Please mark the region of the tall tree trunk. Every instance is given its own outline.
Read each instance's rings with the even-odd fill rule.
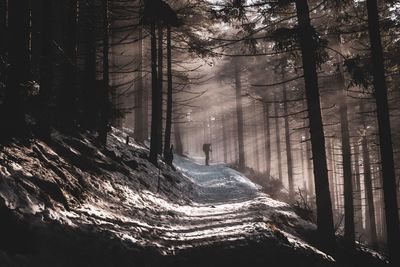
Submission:
[[[242,90],[241,85],[241,80],[239,67],[238,63],[235,59],[234,63],[235,77],[235,84],[236,102],[237,124],[238,148],[239,170],[243,171],[245,168],[245,162],[244,141],[244,137],[243,116],[243,107],[241,91]]]
[[[307,0],[296,0],[295,2],[300,34],[299,35],[300,47],[302,55],[302,60],[304,73],[305,87],[307,101],[310,130],[314,168],[314,173],[317,209],[317,223],[319,235],[321,241],[321,245],[328,250],[333,250],[336,246],[332,209],[332,205],[330,196],[327,165],[325,147],[325,141],[321,111],[319,90],[318,85],[318,78],[316,68],[316,49],[313,37],[313,28],[311,25],[309,14],[309,8]]]
[[[334,150],[333,141],[332,139],[327,142],[328,161],[330,166],[329,178],[330,192],[332,194],[330,194],[332,202],[333,211],[337,213],[337,199],[335,193],[336,192],[334,180],[335,171],[334,156]]]
[[[59,111],[58,112],[63,129],[69,131],[75,127],[74,120],[78,117],[76,104],[77,90],[77,26],[79,17],[78,10],[78,0],[71,0],[66,4],[67,20],[65,44],[65,53],[66,59],[64,63],[65,73],[65,80],[60,97]]]
[[[271,143],[270,136],[271,136],[270,132],[269,113],[269,104],[264,102],[263,105],[264,117],[263,115],[264,121],[264,137],[265,143],[264,141],[265,147],[265,155],[266,173],[267,177],[269,180],[271,169]]]
[[[279,104],[277,96],[275,94],[274,101],[274,111],[275,127],[275,131],[276,135],[275,136],[277,151],[276,150],[277,155],[277,159],[278,175],[280,181],[283,182],[282,167],[281,145],[280,137],[281,139],[280,133],[279,114]]]
[[[158,77],[157,75],[158,81],[158,90],[160,95],[159,96],[160,105],[157,107],[158,109],[159,116],[157,116],[158,122],[160,126],[158,127],[157,132],[158,151],[157,151],[159,155],[162,155],[162,151],[163,149],[162,145],[163,129],[163,81],[164,83],[163,59],[164,55],[163,50],[163,44],[164,34],[163,27],[162,23],[158,23]]]
[[[355,220],[356,230],[359,234],[363,232],[364,231],[363,226],[362,205],[361,183],[360,176],[359,153],[360,155],[359,144],[357,140],[354,143],[354,179],[355,177],[354,182],[355,203],[354,201],[355,207],[355,214],[356,212]]]
[[[135,112],[134,110],[135,118],[135,123],[134,127],[135,139],[141,142],[145,141],[146,137],[145,135],[144,122],[145,113],[144,112],[144,104],[145,106],[144,97],[143,74],[143,30],[141,26],[139,26],[138,30],[137,53],[137,62],[138,62],[137,66],[135,86]]]
[[[363,127],[363,133],[361,142],[362,150],[363,167],[364,177],[364,187],[366,200],[367,210],[366,208],[367,213],[366,215],[367,227],[366,227],[370,235],[371,241],[372,246],[376,249],[378,248],[377,234],[375,214],[374,193],[373,195],[372,177],[371,168],[369,147],[368,142],[367,129],[367,125],[365,119],[365,112],[364,103],[361,99],[360,105],[361,119],[361,123]]]
[[[48,115],[51,114],[50,107],[50,99],[52,94],[53,76],[53,70],[52,66],[53,56],[52,49],[53,51],[53,27],[54,23],[53,16],[53,1],[49,0],[42,0],[42,16],[41,39],[41,49],[40,72],[40,83],[39,108],[40,110],[37,118],[39,131],[38,134],[41,137],[45,139],[50,139],[50,129],[51,119]]]
[[[376,0],[367,0],[368,20],[368,26],[371,49],[373,79],[374,93],[376,101],[379,135],[383,183],[385,210],[386,218],[388,246],[390,262],[394,266],[400,265],[400,255],[399,251],[400,241],[400,229],[398,205],[396,186],[395,166],[394,161],[392,139],[387,90],[387,86],[385,78],[385,74],[383,52],[381,40],[378,7]]]
[[[97,113],[98,108],[95,101],[93,96],[99,96],[99,94],[96,90],[96,49],[95,22],[96,6],[94,0],[87,0],[81,3],[83,4],[82,9],[83,15],[82,15],[85,19],[83,23],[84,29],[85,42],[84,63],[84,86],[82,106],[83,112],[83,126],[90,129],[94,129],[96,127],[95,122],[96,124],[98,114]]]
[[[108,113],[109,107],[109,17],[108,0],[102,0],[103,22],[103,69],[102,71],[103,75],[102,79],[103,79],[101,98],[100,107],[100,114],[99,136],[99,140],[102,145],[106,145],[107,141],[107,137],[109,120],[109,111]]]
[[[254,99],[252,106],[253,104],[253,120],[254,126],[253,124],[254,138],[254,142],[253,142],[255,161],[255,167],[256,171],[260,171],[260,161],[259,152],[258,139],[257,114],[257,105],[255,100]]]
[[[312,153],[309,138],[310,140],[310,135],[309,131],[305,131],[306,149],[305,153],[306,153],[307,172],[308,188],[309,189],[308,193],[311,199],[313,199],[315,195],[315,189],[313,175],[313,170]]]
[[[25,122],[22,98],[24,91],[22,84],[25,84],[30,78],[30,56],[29,51],[30,29],[30,15],[29,0],[21,0],[19,1],[8,1],[8,64],[9,64],[6,83],[6,87],[4,101],[4,107],[6,114],[2,134],[6,134],[6,137],[12,137],[25,134]]]
[[[171,26],[168,25],[167,28],[167,96],[166,125],[165,130],[164,153],[164,157],[167,157],[166,152],[167,154],[170,149],[171,138],[172,118],[173,99],[172,76],[172,57],[171,34]]]
[[[339,76],[340,91],[338,92],[339,96],[340,121],[341,129],[342,157],[343,170],[344,192],[344,207],[345,213],[344,234],[344,238],[346,245],[350,247],[354,247],[355,243],[354,213],[353,194],[353,181],[351,161],[351,152],[350,139],[347,109],[348,111],[347,103],[345,87],[345,83],[341,66],[342,64],[339,58],[340,71]]]
[[[174,126],[174,132],[175,146],[175,150],[176,154],[181,155],[183,155],[183,148],[181,132],[179,123],[175,123]]]
[[[0,42],[0,63],[2,66],[0,70],[0,81],[1,83],[5,83],[5,71],[4,67],[6,58],[5,58],[7,50],[7,0],[0,0],[0,36],[2,36],[2,38]]]
[[[228,163],[228,138],[226,122],[227,118],[224,111],[224,107],[221,102],[220,107],[221,118],[222,130],[222,135],[223,141],[222,139],[223,145],[223,157],[224,163]]]
[[[143,141],[147,141],[149,137],[149,85],[149,79],[146,77],[145,76],[143,83],[144,81],[143,96],[143,137],[144,137]]]
[[[364,184],[367,202],[368,212],[368,223],[371,239],[372,246],[376,249],[378,248],[377,237],[376,223],[375,216],[375,209],[373,193],[372,182],[371,168],[369,151],[367,137],[365,134],[362,139],[363,162],[364,168],[363,173],[364,171]]]
[[[161,140],[159,140],[159,134],[161,126],[160,123],[160,118],[162,114],[160,110],[162,103],[162,92],[159,90],[157,74],[157,48],[156,27],[155,22],[152,22],[150,26],[151,44],[151,66],[152,88],[152,104],[151,127],[150,155],[150,160],[153,164],[157,165],[157,160],[160,149],[161,144]]]
[[[283,102],[285,130],[285,142],[286,146],[287,166],[288,181],[289,191],[289,199],[290,203],[294,203],[295,199],[293,169],[292,149],[290,137],[289,120],[288,104],[287,99],[287,88],[288,87],[284,86],[283,91]]]

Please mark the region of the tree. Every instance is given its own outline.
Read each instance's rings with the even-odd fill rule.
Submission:
[[[172,55],[171,32],[171,27],[169,24],[167,27],[167,107],[166,114],[167,112],[166,121],[165,133],[164,150],[164,157],[166,157],[171,145],[171,139],[172,119],[173,91],[172,84],[173,80],[172,79]]]
[[[355,243],[355,232],[354,215],[353,192],[353,176],[351,162],[351,151],[350,138],[348,116],[348,111],[345,87],[345,82],[343,74],[342,61],[338,54],[338,62],[339,66],[338,77],[338,85],[339,89],[338,93],[339,97],[338,100],[339,102],[340,116],[341,136],[342,150],[343,178],[344,182],[344,203],[345,215],[344,238],[347,246],[354,247]],[[340,47],[341,40],[339,35],[337,44],[338,43]]]
[[[77,57],[78,35],[78,22],[79,18],[78,9],[78,0],[70,0],[66,5],[67,22],[65,44],[65,61],[64,59],[65,77],[64,84],[59,100],[60,101],[59,108],[60,120],[62,125],[60,125],[63,129],[68,131],[73,130],[76,126],[75,121],[78,115],[77,109],[78,107],[76,101],[78,96],[77,85],[78,81],[77,78],[78,74]]]
[[[386,213],[387,236],[390,261],[393,266],[400,265],[400,254],[398,253],[400,244],[400,228],[398,207],[396,185],[395,165],[394,163],[392,139],[388,102],[387,87],[385,76],[384,60],[381,40],[378,7],[376,0],[367,0],[366,4],[368,12],[368,27],[371,49],[372,68],[373,80],[374,94],[376,101],[377,113],[379,132],[380,151],[381,157],[385,209]]]
[[[142,21],[146,24],[150,24],[151,48],[152,99],[151,135],[150,148],[150,154],[149,158],[152,163],[157,165],[157,161],[158,155],[162,153],[162,106],[163,102],[162,87],[163,79],[162,81],[163,73],[162,64],[163,58],[162,54],[163,46],[162,42],[163,36],[163,32],[162,27],[169,25],[179,25],[179,20],[176,14],[168,4],[160,0],[155,1],[145,1],[144,13]],[[158,25],[158,52],[157,49],[157,45],[156,28]],[[158,74],[157,71],[157,58],[158,60]]]
[[[269,104],[264,102],[263,105],[263,112],[264,110],[263,116],[264,124],[263,122],[264,128],[265,150],[265,155],[266,173],[267,177],[270,177],[271,165],[271,151],[270,136],[270,132],[269,113]]]
[[[245,162],[244,141],[243,112],[242,93],[242,89],[240,72],[239,63],[235,58],[233,63],[234,65],[235,86],[236,106],[237,120],[237,124],[238,146],[238,157],[239,161],[238,164],[239,170],[244,170],[245,168]]]
[[[285,84],[283,87],[283,105],[284,113],[285,135],[286,152],[287,158],[287,172],[288,176],[289,196],[289,201],[290,203],[294,203],[294,186],[293,169],[292,148],[290,137],[289,120],[289,115],[287,97],[287,87]]]
[[[100,97],[99,106],[100,116],[99,126],[98,134],[99,132],[98,138],[101,145],[106,145],[107,141],[107,137],[109,121],[110,112],[109,103],[109,86],[110,82],[109,75],[109,26],[109,11],[108,0],[102,0],[102,8],[103,32],[102,36],[103,46],[103,60],[102,64],[103,69],[102,72],[103,74],[102,81]]]
[[[321,245],[328,250],[333,250],[336,246],[333,221],[332,206],[329,190],[329,183],[325,147],[325,139],[323,130],[317,72],[316,67],[317,62],[316,57],[316,45],[314,41],[314,29],[311,25],[307,0],[295,0],[298,23],[298,35],[302,57],[305,87],[309,120],[310,134],[311,139],[314,168],[317,214],[317,222],[318,230],[321,240]]]
[[[4,120],[4,134],[8,137],[22,136],[26,131],[26,125],[24,116],[23,99],[30,77],[30,56],[29,52],[30,16],[29,0],[23,0],[19,1],[8,1],[8,47],[8,56],[7,60],[9,65],[7,75],[6,87],[4,101],[4,109],[7,113]]]

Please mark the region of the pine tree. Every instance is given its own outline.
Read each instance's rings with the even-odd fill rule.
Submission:
[[[379,20],[378,5],[376,0],[367,0],[366,4],[368,12],[368,27],[371,49],[372,68],[373,80],[374,94],[376,101],[379,135],[380,149],[382,169],[385,209],[386,213],[387,235],[390,261],[393,266],[398,266],[400,263],[400,254],[398,253],[400,246],[400,227],[398,206],[396,186],[395,164],[394,163],[392,139],[391,126],[389,112],[387,90],[387,86],[385,78],[385,71]]]

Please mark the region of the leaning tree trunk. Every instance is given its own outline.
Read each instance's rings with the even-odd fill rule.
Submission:
[[[238,146],[238,148],[239,170],[243,171],[245,168],[245,162],[244,141],[244,137],[243,116],[243,107],[241,91],[242,90],[241,85],[241,80],[239,66],[237,61],[234,61],[235,75],[235,84],[236,102],[237,124]]]
[[[300,47],[302,55],[302,59],[304,74],[305,87],[308,111],[314,168],[314,173],[317,209],[317,224],[321,245],[328,250],[332,250],[336,247],[331,198],[330,197],[328,175],[325,146],[325,141],[321,111],[319,90],[318,85],[318,78],[316,68],[316,49],[313,37],[313,33],[314,29],[311,25],[309,14],[309,8],[307,0],[296,0],[295,2],[300,34],[299,35]]]
[[[400,266],[400,255],[399,251],[400,243],[400,229],[398,205],[397,199],[395,167],[394,161],[392,139],[388,100],[387,86],[385,78],[385,74],[383,52],[380,33],[378,6],[376,0],[367,0],[368,20],[368,26],[371,49],[372,65],[374,93],[376,101],[377,115],[379,131],[379,136],[382,170],[384,197],[387,231],[388,248],[390,261],[393,266]]]
[[[172,117],[173,99],[172,76],[172,57],[171,34],[171,26],[168,25],[167,28],[167,99],[166,122],[165,132],[164,151],[164,157],[166,157],[168,152],[170,149],[171,139]]]

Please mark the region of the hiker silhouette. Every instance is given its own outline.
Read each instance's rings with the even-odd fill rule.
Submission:
[[[203,144],[203,151],[205,154],[205,165],[208,166],[209,166],[210,154],[210,152],[212,152],[211,144]]]

